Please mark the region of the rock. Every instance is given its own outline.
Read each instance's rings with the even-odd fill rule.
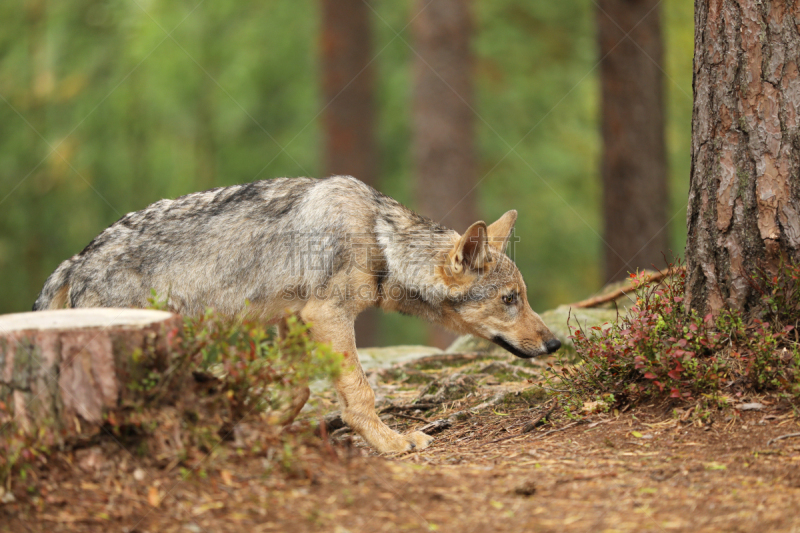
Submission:
[[[492,354],[509,354],[506,350],[487,340],[469,335],[462,335],[455,340],[445,351],[445,353],[469,353]]]
[[[763,410],[765,407],[765,405],[757,402],[750,403],[745,403],[736,405],[735,408],[743,411],[756,410]]]
[[[102,450],[100,446],[94,446],[89,448],[80,449],[75,452],[75,458],[78,465],[83,471],[90,473],[103,469],[107,463]]]
[[[568,306],[561,306],[555,309],[546,311],[540,314],[542,319],[548,327],[557,337],[562,343],[562,345],[572,347],[572,343],[568,336],[572,335],[567,323],[574,328],[579,325],[585,330],[587,330],[594,326],[598,326],[605,327],[616,322],[618,315],[616,310],[604,308],[572,309]],[[620,310],[620,316],[624,316],[624,311]]]
[[[536,372],[528,368],[512,365],[504,361],[496,360],[481,367],[477,372],[479,374],[485,374],[493,376],[500,382],[515,381],[523,381],[536,376]]]
[[[459,373],[455,373],[437,380],[429,384],[419,395],[417,402],[424,403],[439,404],[456,400],[461,398],[472,392],[477,391],[477,383],[473,377]]]
[[[364,369],[385,368],[394,364],[407,362],[424,357],[436,354],[443,353],[439,348],[423,346],[408,345],[410,346],[376,347],[358,349],[359,358]]]
[[[0,486],[0,503],[5,504],[13,503],[16,501],[15,497],[12,492],[6,491],[4,487]]]
[[[515,494],[528,497],[535,495],[537,487],[535,481],[528,481],[514,489]]]

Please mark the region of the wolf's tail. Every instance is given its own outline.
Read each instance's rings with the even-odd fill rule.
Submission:
[[[61,309],[69,306],[69,295],[70,285],[69,281],[71,276],[74,260],[70,259],[61,263],[57,269],[50,275],[46,281],[42,290],[36,300],[33,306],[33,311],[52,309]]]

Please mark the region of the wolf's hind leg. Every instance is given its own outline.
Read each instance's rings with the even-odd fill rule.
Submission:
[[[353,320],[343,314],[340,308],[333,304],[310,302],[301,313],[301,319],[310,324],[316,341],[330,343],[334,351],[342,353],[345,358],[343,371],[335,383],[341,406],[343,420],[369,444],[381,453],[399,453],[414,449],[422,449],[428,446],[434,438],[421,432],[402,435],[389,428],[378,416],[375,410],[375,395],[368,383],[358,358],[354,337]]]

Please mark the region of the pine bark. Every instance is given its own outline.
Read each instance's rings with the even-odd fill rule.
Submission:
[[[322,0],[321,57],[323,99],[324,161],[325,175],[351,175],[372,186],[377,188],[377,154],[375,134],[374,89],[374,75],[372,65],[370,13],[370,7],[362,0]],[[375,309],[369,309],[358,317],[355,326],[357,346],[374,346],[377,340],[378,314]]]
[[[668,191],[666,160],[663,75],[661,69],[663,50],[659,9],[659,0],[598,0],[596,12],[601,63],[601,123],[603,146],[602,167],[604,229],[604,272],[606,283],[625,278],[629,272],[661,265],[669,244],[667,227]]]
[[[747,279],[759,266],[773,272],[783,258],[800,259],[800,141],[798,118],[800,111],[800,77],[797,70],[800,50],[800,4],[771,1],[757,2],[709,1],[697,0],[695,6],[694,104],[692,128],[692,167],[687,219],[687,303],[701,312],[714,312],[725,306],[746,311],[758,308],[759,296]]]
[[[109,414],[123,408],[134,393],[129,384],[146,376],[151,366],[166,369],[168,353],[166,346],[167,335],[181,325],[180,317],[163,311],[120,309],[76,309],[13,314],[0,317],[0,400],[12,414],[15,425],[27,431],[46,425],[66,435],[83,433],[102,424]],[[148,368],[144,368],[133,355],[137,352],[150,354]]]
[[[461,233],[478,219],[476,200],[477,169],[475,152],[471,39],[473,28],[469,2],[465,0],[418,0],[414,11],[417,15],[412,24],[414,50],[413,126],[413,155],[416,178],[416,201],[419,212]],[[453,336],[439,328],[431,327],[430,343],[442,348],[453,340]]]

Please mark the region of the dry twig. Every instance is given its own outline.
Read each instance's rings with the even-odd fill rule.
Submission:
[[[771,439],[767,442],[767,446],[771,445],[774,442],[785,439],[790,438],[800,437],[800,432],[796,433],[792,433],[779,436],[775,438]]]
[[[553,412],[556,406],[554,402],[547,411],[532,421],[525,425],[522,429],[521,433],[526,433],[531,431],[537,427],[543,424],[545,419]]]
[[[415,403],[417,404],[399,405],[389,405],[385,407],[381,410],[379,414],[390,413],[397,411],[422,410],[426,410],[441,407],[441,404],[427,403]]]
[[[618,289],[607,294],[594,297],[577,302],[569,305],[569,307],[576,308],[592,308],[617,299],[634,289],[630,288]],[[651,283],[658,282],[670,275],[685,271],[686,266],[675,269],[671,269],[647,276],[645,283]]]
[[[426,423],[430,423],[430,421],[424,418],[400,413],[392,413],[392,416],[407,419],[418,421]]]

